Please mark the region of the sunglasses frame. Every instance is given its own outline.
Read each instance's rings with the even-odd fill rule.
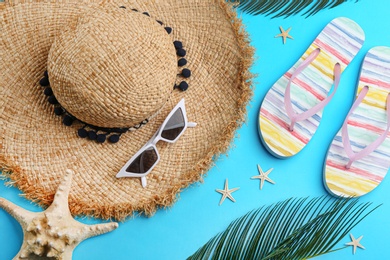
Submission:
[[[163,122],[160,127],[152,137],[135,155],[131,157],[116,175],[117,178],[128,177],[135,177],[141,178],[142,187],[146,187],[147,183],[146,177],[154,168],[158,164],[160,157],[158,150],[156,146],[157,142],[162,140],[169,143],[174,143],[178,140],[188,127],[195,127],[196,123],[192,122],[188,122],[185,106],[185,102],[183,97],[179,102],[171,111],[168,115]],[[148,149],[151,148],[155,150],[157,157],[156,161],[150,168],[147,172],[143,173],[134,173],[126,171],[126,170],[134,161],[137,157]],[[162,133],[165,127],[174,114],[178,109],[181,109],[184,122],[184,127],[180,134],[173,140],[165,139],[167,138],[162,137]]]

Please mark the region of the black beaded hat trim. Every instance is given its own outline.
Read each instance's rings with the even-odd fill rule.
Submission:
[[[44,93],[48,98],[48,102],[54,106],[54,113],[58,116],[63,116],[62,123],[67,126],[71,126],[76,120],[83,124],[83,128],[78,129],[77,135],[82,138],[87,138],[90,140],[94,140],[99,143],[103,143],[107,140],[111,143],[117,143],[119,140],[121,135],[129,131],[133,131],[138,129],[149,122],[149,119],[145,119],[140,123],[132,127],[126,128],[107,128],[95,126],[81,121],[79,120],[60,105],[53,92],[50,83],[47,71],[45,71],[44,76],[39,82],[42,87],[45,87]],[[182,42],[176,40],[173,43],[176,50],[176,53],[179,58],[178,65],[180,67],[187,65],[187,61],[184,57],[186,56],[186,51],[183,47]],[[188,88],[188,83],[185,81],[181,81],[178,86],[175,83],[174,89],[178,88],[182,91],[186,91]],[[185,67],[179,75],[185,78],[189,78],[191,75],[191,71]],[[169,35],[173,32],[171,27],[163,27]],[[161,26],[165,26],[163,22],[156,20]],[[144,12],[141,13],[150,17],[149,13]],[[118,7],[126,9],[125,5]],[[135,12],[139,11],[136,9],[130,9]]]
[[[119,141],[121,135],[128,131],[132,131],[136,130],[140,128],[144,125],[148,123],[148,119],[143,120],[142,122],[132,127],[126,128],[107,128],[95,126],[84,122],[79,120],[60,105],[53,92],[51,87],[47,71],[45,71],[44,76],[39,82],[42,87],[45,87],[44,92],[45,95],[48,96],[48,102],[54,106],[54,113],[58,116],[63,116],[62,123],[67,126],[71,126],[76,120],[83,124],[82,128],[78,129],[78,136],[82,138],[87,138],[91,140],[95,140],[99,143],[103,143],[107,140],[111,143],[115,143]]]

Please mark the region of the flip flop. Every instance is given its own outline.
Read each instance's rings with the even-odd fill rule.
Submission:
[[[364,59],[361,70],[359,82],[357,88],[358,95],[347,116],[342,127],[333,140],[329,148],[324,168],[324,184],[328,191],[333,195],[343,197],[356,197],[364,195],[376,188],[384,178],[390,167],[390,52],[390,47],[376,47],[369,50]]]
[[[286,158],[294,155],[303,149],[313,136],[321,121],[323,108],[332,98],[337,89],[340,75],[355,56],[362,46],[365,37],[362,29],[353,21],[347,18],[341,17],[333,20],[326,26],[302,56],[272,87],[268,92],[263,101],[259,113],[259,130],[260,138],[269,152],[279,158]]]

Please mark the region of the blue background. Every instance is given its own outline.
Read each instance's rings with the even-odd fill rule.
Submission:
[[[307,18],[298,15],[287,18],[271,19],[262,15],[258,16],[241,15],[256,49],[256,60],[252,70],[256,75],[254,96],[248,110],[247,124],[243,125],[234,141],[234,148],[229,151],[227,156],[220,157],[204,179],[204,183],[197,183],[184,190],[173,207],[159,210],[152,218],[136,217],[121,223],[118,229],[110,233],[84,241],[75,249],[73,260],[104,259],[185,259],[216,234],[225,229],[231,221],[252,209],[293,197],[321,196],[327,194],[322,182],[322,170],[327,148],[333,137],[340,127],[352,103],[360,65],[366,52],[374,46],[383,45],[390,46],[390,37],[389,0],[366,1],[362,0],[357,3],[351,1],[333,9],[321,11],[314,16]],[[315,136],[305,149],[295,157],[285,160],[276,159],[266,152],[259,139],[257,129],[258,112],[261,102],[267,91],[280,76],[293,65],[327,23],[338,16],[344,16],[355,20],[365,31],[366,41],[362,49],[342,76],[339,90],[325,110],[322,122]],[[351,247],[316,259],[390,259],[387,239],[390,229],[390,181],[388,177],[371,193],[361,198],[362,202],[368,201],[383,205],[351,231],[355,237],[364,236],[361,243],[367,250],[358,249],[354,256]],[[23,237],[21,228],[17,222],[4,211],[0,209],[0,260],[11,259],[19,250]],[[42,211],[39,207],[33,205],[22,197],[18,189],[4,186],[5,182],[1,180],[0,187],[1,196],[29,210]],[[218,206],[221,196],[215,189],[223,189],[225,178],[229,178],[229,188],[240,187],[238,191],[233,193],[236,203],[226,200],[222,205]],[[250,177],[258,174],[257,163],[265,170],[275,168],[269,176],[276,184],[265,183],[263,190],[259,190],[259,180],[251,180]],[[290,33],[294,40],[288,39],[284,46],[281,38],[273,38],[280,33],[279,25],[286,29],[292,27]],[[100,223],[100,220],[76,218],[82,223]],[[340,248],[351,239],[347,236],[339,244]]]

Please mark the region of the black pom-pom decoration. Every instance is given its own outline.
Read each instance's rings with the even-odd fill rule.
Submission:
[[[178,41],[175,41],[173,42],[176,49],[180,49],[183,48],[182,42]]]
[[[184,58],[182,58],[178,60],[178,66],[181,67],[186,65],[187,64],[187,60]]]
[[[143,14],[149,16],[150,17],[149,13],[145,12],[143,12]]]
[[[64,113],[64,109],[61,107],[55,107],[54,109],[54,113],[58,116],[62,115]]]
[[[48,101],[49,103],[55,105],[53,104],[58,104],[58,102],[54,95],[50,96],[49,95]]]
[[[182,49],[177,49],[177,52],[176,52],[179,57],[184,57],[186,55],[186,51],[185,50],[181,48]]]
[[[118,7],[120,8],[127,9],[125,8],[127,7],[123,6]]]
[[[86,138],[88,136],[88,132],[83,128],[82,128],[78,130],[78,136],[82,138]]]
[[[104,134],[98,134],[96,140],[98,143],[104,143],[106,140],[106,135]]]
[[[183,91],[186,91],[188,88],[188,83],[184,81],[183,81],[179,84],[178,88]]]
[[[51,88],[50,87],[46,87],[44,91],[44,93],[46,96],[50,96],[53,95],[53,92]]]
[[[166,30],[168,34],[171,34],[172,32],[172,28],[170,27],[165,27],[164,29]]]
[[[96,140],[97,138],[97,133],[96,132],[91,130],[92,131],[88,131],[88,138],[91,140]]]
[[[72,116],[67,115],[65,116],[64,116],[63,120],[63,124],[67,126],[71,126],[74,120],[74,118],[70,117]]]
[[[45,77],[41,79],[39,83],[41,86],[48,86],[50,84],[49,81],[48,77]]]
[[[189,78],[191,75],[191,71],[188,69],[183,69],[182,72],[182,76],[186,78]]]
[[[119,141],[120,135],[113,134],[115,135],[112,135],[108,138],[109,142],[113,143],[117,143]]]
[[[163,25],[163,22],[162,21],[156,20],[160,25]]]
[[[48,72],[47,69],[44,73],[44,77],[48,78]]]

